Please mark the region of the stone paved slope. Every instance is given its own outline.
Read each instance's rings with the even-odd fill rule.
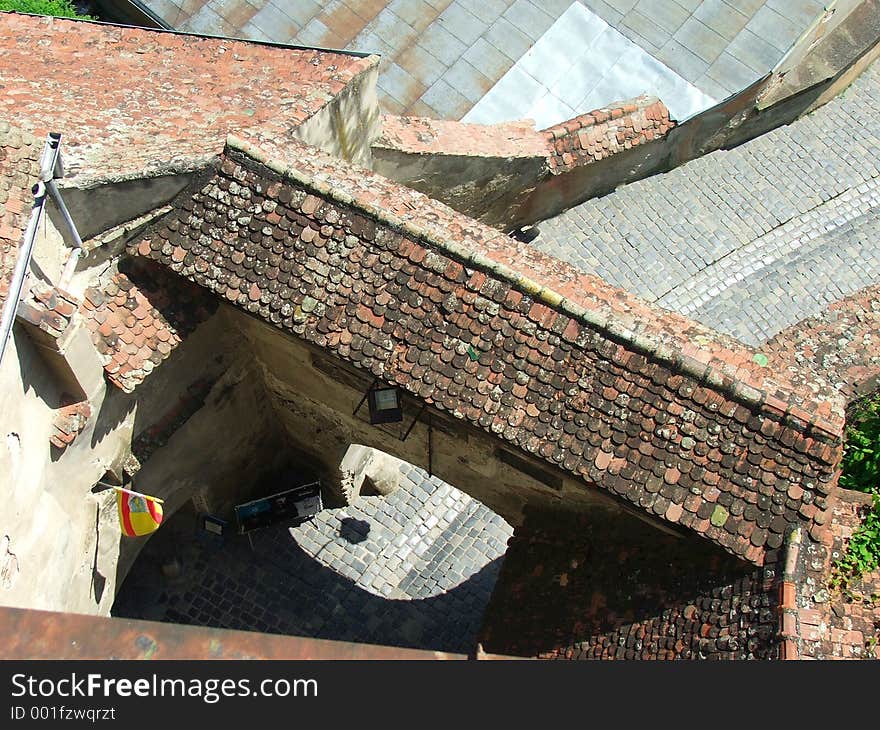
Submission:
[[[512,528],[499,516],[469,496],[412,465],[402,464],[401,470],[405,477],[400,487],[387,497],[364,497],[343,509],[325,510],[312,521],[293,529],[291,533],[298,544],[316,559],[352,580],[356,585],[373,594],[400,600],[427,598],[449,591],[478,573],[486,565],[503,556]],[[494,581],[482,575],[474,587],[475,598],[484,588],[487,599]]]
[[[823,311],[827,304],[879,280],[878,235],[880,204],[880,112],[875,101],[880,88],[880,67],[876,63],[839,98],[803,119],[728,151],[718,151],[669,172],[621,188],[605,197],[591,200],[543,223],[536,247],[668,308],[675,310],[756,346],[795,322]]]

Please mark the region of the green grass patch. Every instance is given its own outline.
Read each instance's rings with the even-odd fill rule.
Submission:
[[[48,15],[60,17],[95,19],[91,16],[79,14],[70,0],[0,0],[0,11],[14,11],[42,15]]]

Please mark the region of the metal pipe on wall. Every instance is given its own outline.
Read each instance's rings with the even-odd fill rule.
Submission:
[[[13,325],[25,279],[28,272],[39,223],[43,213],[47,192],[46,181],[53,179],[59,160],[60,133],[48,133],[40,162],[40,181],[31,188],[34,200],[29,221],[24,235],[10,283],[0,322],[0,362],[1,364]]]
[[[33,253],[39,223],[43,214],[47,193],[58,207],[67,228],[73,240],[73,250],[62,272],[60,286],[65,286],[72,276],[79,258],[84,254],[83,243],[69,212],[54,181],[54,178],[63,176],[63,167],[60,155],[61,133],[52,132],[48,134],[40,162],[40,180],[32,188],[34,202],[10,282],[7,296],[0,319],[0,362],[1,364],[12,328]]]
[[[34,201],[30,217],[16,264],[9,286],[7,296],[0,321],[0,364],[3,358],[17,310],[25,278],[28,271],[37,231],[44,207],[46,196],[46,185],[41,181],[34,185],[32,189]]]

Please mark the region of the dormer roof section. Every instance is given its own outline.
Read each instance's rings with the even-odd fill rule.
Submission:
[[[680,316],[660,309],[543,254],[414,191],[298,143],[282,145],[255,133],[230,140],[217,174],[181,195],[170,213],[130,247],[132,252],[158,261],[241,308],[406,390],[428,403],[663,520],[689,528],[747,560],[762,564],[765,550],[779,548],[789,527],[798,523],[821,534],[840,453],[843,406],[816,377],[805,374],[795,386],[790,373],[770,372],[748,347]]]

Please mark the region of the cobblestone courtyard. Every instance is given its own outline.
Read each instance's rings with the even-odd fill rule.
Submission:
[[[313,520],[290,530],[283,524],[252,533],[253,550],[246,536],[234,536],[221,546],[195,539],[195,516],[189,509],[176,515],[150,540],[121,588],[112,613],[117,616],[357,642],[466,653],[472,650],[513,529],[482,504],[417,468],[404,465],[405,483],[388,497],[361,497],[353,506],[323,511]],[[179,577],[165,578],[160,567],[170,555],[179,555],[181,568]]]

